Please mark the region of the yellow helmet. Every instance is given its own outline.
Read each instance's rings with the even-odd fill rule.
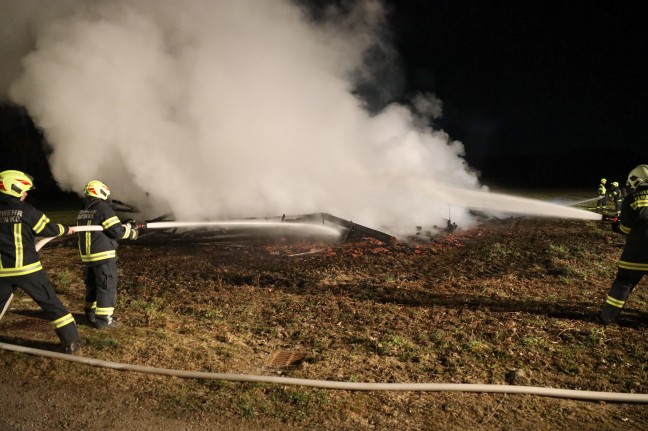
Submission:
[[[106,200],[110,194],[109,188],[103,182],[96,180],[92,180],[85,186],[84,190],[84,194],[88,196],[95,197],[104,200]]]
[[[35,188],[33,182],[33,177],[20,171],[14,170],[7,170],[0,173],[0,192],[9,195],[20,198],[24,192],[28,191]]]
[[[648,179],[648,165],[643,164],[636,167],[630,172],[628,177],[627,184],[632,188],[636,188],[640,184]]]
[[[604,178],[602,178],[600,182],[602,183],[600,184],[606,184],[607,180]]]
[[[614,187],[618,187],[619,185],[619,183],[617,182],[612,182],[611,186],[612,185]]]

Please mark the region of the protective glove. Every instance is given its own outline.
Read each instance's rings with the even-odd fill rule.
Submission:
[[[138,223],[133,219],[130,219],[126,220],[126,224],[128,224],[131,230],[129,237],[129,239],[133,240],[137,239],[139,235],[139,230],[138,232],[139,227]]]
[[[613,232],[618,233],[622,233],[621,229],[620,228],[621,222],[617,219],[613,221],[611,227]]]

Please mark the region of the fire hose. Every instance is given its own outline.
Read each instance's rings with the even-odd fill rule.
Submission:
[[[242,382],[266,383],[327,389],[358,391],[413,391],[440,392],[444,391],[486,393],[523,394],[572,399],[635,403],[648,403],[648,395],[644,394],[589,391],[528,386],[485,384],[435,383],[371,383],[334,381],[259,375],[237,374],[190,371],[144,366],[100,360],[4,343],[0,343],[0,348],[5,350],[64,360],[99,367],[109,368],[119,370],[194,379],[207,379]]]
[[[96,225],[91,226],[76,226],[75,229],[77,232],[86,231],[99,231],[103,230],[102,226]],[[37,253],[43,246],[56,237],[46,237],[37,242],[35,246]],[[13,292],[9,297],[3,308],[0,312],[0,320],[1,320],[8,308],[14,296]]]
[[[487,384],[429,383],[378,383],[348,382],[269,376],[241,374],[202,372],[151,367],[100,360],[5,343],[0,343],[0,349],[29,354],[112,369],[185,378],[223,380],[227,381],[267,383],[329,389],[360,391],[415,391],[438,392],[446,391],[484,393],[525,394],[560,398],[633,403],[648,403],[648,394],[622,393],[560,389],[543,387]],[[165,229],[179,227],[212,226],[245,226],[256,225],[265,227],[278,225],[299,228],[318,226],[318,230],[323,233],[339,235],[339,231],[334,228],[318,225],[295,223],[281,223],[238,221],[227,221],[225,222],[154,222],[146,224],[146,228],[157,229]],[[74,229],[78,232],[103,230],[101,226],[78,226]],[[46,238],[38,243],[36,249],[40,250],[51,238]],[[11,297],[0,314],[0,320],[8,307]]]
[[[250,220],[227,220],[223,221],[176,221],[136,223],[137,229],[164,229],[179,228],[200,227],[223,228],[242,227],[272,229],[279,229],[295,231],[308,231],[330,237],[337,237],[341,234],[340,230],[332,226],[312,223],[284,222],[277,222]],[[89,225],[87,226],[75,226],[76,232],[91,231],[102,231],[103,227],[99,225]],[[45,244],[57,237],[48,237],[42,239],[36,243],[36,251],[39,251]]]
[[[336,237],[340,235],[340,230],[331,226],[321,224],[289,222],[275,222],[251,220],[228,220],[224,221],[179,221],[157,222],[149,222],[136,224],[139,229],[164,229],[177,228],[200,227],[224,228],[239,227],[274,229],[288,229],[294,231],[309,231],[331,237]],[[104,231],[103,227],[99,225],[89,225],[85,226],[74,226],[75,232]],[[37,252],[49,242],[58,237],[47,237],[41,239],[36,243],[35,248]],[[12,293],[0,313],[0,320],[1,320],[13,298]]]

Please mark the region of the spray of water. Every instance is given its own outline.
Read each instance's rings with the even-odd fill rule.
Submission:
[[[242,228],[248,230],[270,231],[274,230],[297,235],[318,235],[335,239],[341,236],[342,230],[332,226],[328,225],[309,223],[260,221],[240,220],[225,220],[221,221],[199,222],[189,221],[151,222],[146,224],[147,229],[189,228],[194,228],[198,227],[215,229]]]
[[[600,220],[602,215],[576,208],[538,200],[496,193],[486,193],[478,191],[461,189],[441,186],[431,187],[423,182],[422,186],[432,195],[444,200],[466,207],[485,211],[491,213],[498,212],[506,214],[516,214],[563,218],[591,220]]]
[[[344,13],[331,9],[317,23],[295,4],[287,0],[100,0],[5,0],[0,25],[3,32],[0,53],[6,54],[4,73],[0,74],[1,92],[27,108],[53,148],[49,163],[61,188],[78,192],[92,178],[108,183],[115,197],[137,205],[152,217],[170,211],[179,219],[214,219],[327,212],[371,226],[409,226],[438,223],[447,218],[449,203],[453,205],[452,219],[463,227],[472,223],[471,207],[528,213],[542,210],[526,201],[524,206],[486,193],[465,163],[463,145],[426,125],[425,117],[442,115],[440,100],[419,94],[411,109],[394,103],[371,115],[353,91],[359,79],[366,81],[374,71],[367,67],[367,52],[392,53],[381,31],[386,27],[385,13],[379,0],[361,0]],[[541,214],[561,216],[568,213],[543,209]],[[447,192],[453,186],[464,192]],[[420,178],[414,184],[406,178]]]

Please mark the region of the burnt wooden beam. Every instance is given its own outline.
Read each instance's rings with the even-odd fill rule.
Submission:
[[[327,213],[316,213],[297,216],[287,216],[283,215],[282,218],[285,222],[296,221],[326,222],[340,226],[348,230],[342,242],[348,242],[361,241],[363,237],[369,237],[390,245],[396,244],[397,239],[389,234],[379,231]]]
[[[363,236],[372,238],[390,245],[396,244],[397,240],[395,237],[386,233],[337,217],[327,213],[322,213],[322,218],[326,221],[343,226],[349,230],[343,242],[350,242],[356,240],[361,240]]]

